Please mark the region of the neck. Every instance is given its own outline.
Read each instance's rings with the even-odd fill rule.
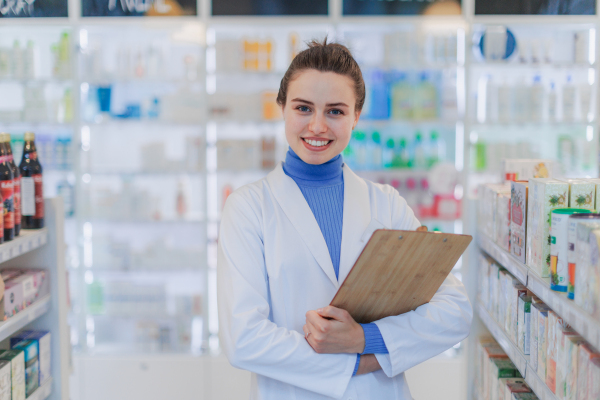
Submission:
[[[309,164],[305,162],[289,147],[283,167],[285,173],[294,179],[299,185],[312,186],[326,186],[341,183],[343,180],[343,159],[340,154],[325,163],[318,165]]]

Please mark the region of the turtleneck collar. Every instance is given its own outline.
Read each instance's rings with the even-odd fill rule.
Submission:
[[[341,154],[323,164],[317,165],[312,165],[303,161],[290,147],[286,155],[286,159],[283,165],[284,172],[295,180],[297,184],[305,186],[329,186],[339,184],[343,182],[343,159]]]

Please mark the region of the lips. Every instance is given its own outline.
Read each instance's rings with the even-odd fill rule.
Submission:
[[[330,147],[330,145],[333,141],[334,140],[323,139],[301,138],[303,143],[306,148],[312,151],[323,151]]]

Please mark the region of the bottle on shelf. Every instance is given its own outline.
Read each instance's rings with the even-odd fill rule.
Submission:
[[[395,145],[394,140],[390,137],[386,142],[385,147],[382,152],[383,166],[385,168],[392,168],[394,167],[395,157],[395,153],[394,149]]]
[[[371,139],[368,143],[368,159],[369,169],[373,169],[377,170],[382,168],[382,154],[381,137],[379,132],[375,131],[371,134]]]
[[[22,229],[39,229],[44,227],[44,214],[42,166],[39,161],[35,144],[35,134],[32,132],[26,132],[24,136],[25,141],[22,158],[19,168],[21,175],[21,195]]]
[[[555,84],[554,82],[551,82],[550,86],[550,90],[548,94],[548,120],[551,122],[555,122],[557,119],[557,95],[556,91]]]
[[[3,143],[4,133],[0,137],[0,186],[3,200],[4,240],[7,241],[14,239],[15,233],[14,197],[14,175],[9,162],[6,148]]]
[[[409,151],[406,140],[405,138],[401,138],[399,141],[398,151],[394,158],[393,167],[396,168],[406,168],[411,166],[410,154]]]
[[[576,89],[576,88],[572,81],[572,76],[568,74],[567,79],[567,83],[563,86],[562,95],[563,102],[562,107],[563,121],[573,121],[575,118]]]
[[[534,122],[541,122],[543,118],[544,100],[545,91],[541,81],[541,76],[536,74],[531,90],[531,117]]]
[[[21,174],[14,161],[14,159],[11,144],[11,138],[9,133],[0,133],[0,141],[5,148],[7,155],[9,165],[13,173],[13,195],[14,217],[14,235],[18,237],[20,233],[22,216],[21,213]]]
[[[428,167],[431,167],[441,161],[445,161],[445,144],[443,140],[439,136],[438,131],[432,130],[430,136],[428,156]]]
[[[415,135],[415,139],[411,145],[410,158],[409,166],[416,169],[426,169],[428,164],[424,146],[421,132],[418,131]]]

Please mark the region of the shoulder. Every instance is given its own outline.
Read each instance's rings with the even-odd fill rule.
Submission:
[[[241,213],[246,219],[259,219],[262,213],[261,211],[263,202],[268,185],[265,177],[255,182],[242,186],[231,193],[226,199],[222,214],[222,218],[225,219],[229,217],[239,217]]]

